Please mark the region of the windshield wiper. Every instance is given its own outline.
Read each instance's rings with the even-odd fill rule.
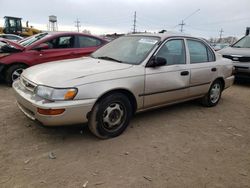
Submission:
[[[94,58],[100,59],[109,60],[121,63],[122,61],[115,59],[111,57],[105,56],[99,56],[101,57],[96,57]]]

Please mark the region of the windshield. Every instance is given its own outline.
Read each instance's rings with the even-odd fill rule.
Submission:
[[[118,62],[122,63],[135,64],[139,64],[145,59],[156,44],[158,43],[159,39],[158,37],[144,36],[125,36],[117,39],[107,44],[93,53],[92,53],[91,57],[100,59],[104,59]]]
[[[47,33],[40,33],[42,34],[38,34],[25,39],[20,41],[19,44],[23,46],[28,46],[34,43],[47,35],[49,34]]]
[[[234,44],[233,43],[232,47],[239,48],[250,48],[250,36],[248,36],[250,35],[246,36],[242,38]]]

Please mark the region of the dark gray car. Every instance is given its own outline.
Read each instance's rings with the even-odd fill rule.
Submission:
[[[239,77],[249,77],[250,79],[250,35],[246,35],[248,36],[245,36],[229,47],[223,49],[218,51],[218,53],[222,54],[223,56],[224,57],[232,60],[233,62],[234,67],[235,65],[236,75]]]

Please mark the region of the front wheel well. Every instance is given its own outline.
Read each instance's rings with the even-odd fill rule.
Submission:
[[[13,62],[15,63],[8,64],[4,64],[3,63],[4,67],[2,71],[4,73],[5,75],[5,73],[8,69],[10,67],[16,65],[23,65],[27,67],[29,67],[26,63],[20,62]]]
[[[14,63],[4,69],[4,79],[7,84],[10,85],[17,79],[19,78],[23,70],[27,68],[27,65],[23,63]]]
[[[112,90],[105,93],[98,98],[96,102],[97,103],[101,100],[109,95],[116,93],[119,93],[125,95],[127,98],[128,96],[128,98],[131,103],[133,111],[132,114],[134,114],[136,112],[137,108],[137,102],[135,97],[132,92],[128,91],[130,90],[122,89],[114,89],[116,90]]]

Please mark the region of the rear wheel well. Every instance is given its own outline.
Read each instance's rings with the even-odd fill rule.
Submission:
[[[101,100],[107,96],[115,93],[119,93],[125,95],[127,98],[128,96],[128,98],[131,103],[133,111],[132,113],[133,115],[136,111],[137,107],[137,102],[135,97],[132,92],[129,91],[125,89],[115,89],[117,90],[113,90],[109,91],[101,96],[100,96],[96,102],[97,103]]]
[[[221,77],[217,78],[214,82],[216,81],[220,81],[222,84],[222,90],[224,90],[225,86],[225,82],[223,78]]]

